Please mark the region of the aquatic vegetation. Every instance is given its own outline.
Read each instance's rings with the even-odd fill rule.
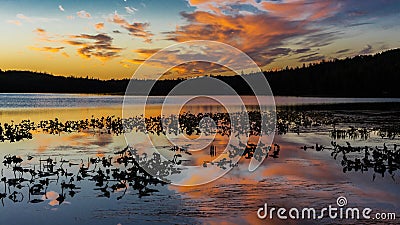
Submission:
[[[290,133],[304,133],[317,131],[330,132],[330,136],[334,139],[346,139],[344,138],[367,140],[370,136],[371,132],[375,132],[383,138],[394,139],[400,135],[400,125],[396,122],[388,124],[372,121],[366,124],[363,118],[351,117],[336,113],[324,111],[290,110],[278,110],[275,117],[273,112],[260,113],[259,111],[239,112],[229,114],[227,113],[200,113],[194,114],[189,112],[185,112],[178,115],[161,116],[152,116],[148,117],[138,116],[127,118],[122,118],[111,116],[78,120],[71,120],[63,122],[56,118],[53,120],[44,120],[37,123],[25,120],[18,124],[11,123],[0,124],[0,142],[8,141],[15,142],[27,139],[33,139],[32,131],[46,133],[55,135],[63,133],[82,132],[90,132],[96,134],[110,134],[119,135],[131,132],[140,132],[148,134],[158,135],[175,134],[197,135],[201,134],[210,135],[218,134],[223,136],[227,136],[245,134],[249,136],[257,136],[268,135],[274,132],[279,135]],[[209,118],[209,122],[205,122],[204,118]],[[261,124],[261,121],[267,121],[267,124]],[[249,122],[245,122],[247,116]]]
[[[331,146],[315,145],[305,145],[300,148],[305,151],[312,149],[319,152],[329,151],[334,159],[340,158],[344,174],[351,171],[360,172],[373,171],[373,181],[377,174],[383,177],[389,175],[393,180],[400,165],[400,151],[395,144],[389,148],[385,144],[380,147],[361,146],[356,148],[349,143],[342,145],[335,143],[340,139],[353,139],[368,140],[373,133],[379,137],[391,140],[396,139],[400,133],[400,127],[397,122],[389,123],[364,123],[364,117],[353,117],[327,111],[281,110],[276,111],[277,119],[273,118],[273,113],[261,113],[257,111],[229,113],[195,113],[186,112],[178,115],[122,118],[111,116],[78,120],[62,121],[58,119],[41,121],[37,123],[25,120],[18,124],[13,122],[0,125],[0,142],[16,142],[33,138],[36,132],[54,135],[83,132],[93,133],[95,135],[120,135],[130,132],[137,132],[160,136],[168,134],[205,135],[218,135],[228,137],[233,135],[262,136],[274,132],[279,135],[291,133],[323,132],[333,140]],[[182,173],[183,165],[196,161],[189,147],[173,145],[166,148],[174,154],[169,158],[157,153],[149,154],[128,146],[115,152],[115,156],[89,157],[86,162],[53,157],[39,158],[29,155],[23,157],[15,155],[4,155],[1,182],[5,185],[0,192],[0,201],[22,202],[37,204],[47,200],[50,190],[57,193],[53,200],[58,204],[62,204],[72,198],[84,188],[83,182],[92,183],[97,197],[122,199],[130,188],[139,197],[148,196],[157,191],[156,185],[167,185],[169,176]],[[239,166],[235,159],[241,157],[245,160],[253,158],[260,161],[264,158],[279,159],[282,148],[277,142],[271,145],[250,142],[235,145],[230,144],[226,156],[215,159],[217,153],[214,146],[210,146],[210,160],[201,161],[199,167],[215,167],[223,170]],[[37,163],[24,164],[24,162],[37,160]],[[265,133],[261,132],[261,126],[266,126]],[[244,124],[246,114],[250,120]],[[261,124],[262,118],[269,124]]]
[[[123,149],[114,153],[115,157],[88,157],[87,162],[67,160],[62,158],[58,160],[54,157],[41,158],[37,159],[37,163],[23,164],[24,161],[32,161],[35,157],[28,155],[25,160],[21,156],[11,155],[4,156],[3,165],[1,172],[1,180],[4,184],[3,190],[0,194],[1,201],[4,207],[4,199],[8,199],[15,203],[24,201],[35,204],[43,202],[49,192],[50,186],[52,183],[51,191],[57,191],[58,195],[55,199],[57,204],[61,204],[69,198],[73,198],[85,185],[81,182],[92,182],[96,186],[93,190],[97,193],[97,197],[101,197],[110,198],[112,194],[118,195],[117,200],[123,198],[129,188],[133,189],[139,197],[147,196],[158,191],[154,186],[168,184],[168,176],[181,173],[182,168],[178,166],[189,159],[182,159],[182,153],[190,156],[192,155],[187,148],[177,146],[173,146],[168,150],[174,152],[173,158],[164,161],[159,153],[153,153],[151,157],[145,152],[140,154],[137,149],[128,146]],[[272,146],[266,146],[262,143],[258,146],[252,143],[245,144],[240,142],[238,146],[232,146],[233,150],[229,152],[229,161],[226,157],[219,160],[210,161],[206,161],[201,165],[204,167],[214,166],[224,170],[228,167],[238,167],[238,162],[234,163],[233,159],[238,156],[245,156],[245,160],[253,157],[260,160],[263,155],[269,156],[273,158],[279,158],[280,147],[277,143]],[[262,151],[255,151],[259,148]],[[59,189],[55,190],[54,185]]]
[[[383,178],[387,172],[394,181],[395,179],[395,172],[400,169],[400,150],[397,145],[398,144],[393,144],[392,148],[387,147],[385,143],[381,146],[372,147],[368,146],[353,146],[348,142],[346,142],[346,145],[340,145],[333,141],[332,140],[330,148],[316,144],[316,151],[322,151],[325,149],[331,151],[330,155],[336,160],[336,159],[341,160],[341,164],[343,168],[343,173],[354,171],[363,173],[369,171],[371,168],[373,172],[373,180],[375,180],[377,174],[381,175]],[[312,145],[312,147],[305,146],[301,148],[305,150],[308,148],[314,149]],[[342,157],[338,159],[338,156]]]
[[[4,189],[0,194],[1,201],[4,207],[4,199],[7,198],[13,202],[21,202],[25,200],[28,203],[38,203],[43,202],[43,195],[46,200],[50,183],[57,186],[59,190],[56,200],[58,204],[61,204],[69,198],[73,198],[75,194],[79,193],[82,187],[79,186],[83,181],[95,183],[95,191],[100,193],[96,196],[110,198],[111,193],[120,193],[116,200],[122,199],[129,187],[136,191],[139,197],[147,196],[158,190],[153,188],[159,184],[164,185],[167,183],[159,179],[171,173],[178,173],[180,169],[174,169],[170,162],[166,162],[160,163],[160,158],[158,154],[150,158],[144,158],[137,154],[136,150],[130,147],[124,149],[115,153],[116,157],[89,158],[85,164],[83,160],[79,163],[61,159],[58,162],[56,158],[50,157],[38,160],[39,164],[27,167],[22,165],[23,160],[20,156],[8,155],[4,156],[1,182],[4,182]],[[153,168],[158,170],[156,177],[143,169],[143,165],[147,168]],[[10,177],[5,176],[4,173],[14,175]],[[32,157],[28,157],[28,161],[32,160]],[[50,190],[55,191],[54,186]]]
[[[13,121],[9,124],[10,123],[4,123],[3,127],[1,123],[0,124],[0,142],[8,141],[11,142],[16,142],[20,141],[24,139],[32,139],[32,135],[31,131],[35,129],[35,124],[29,120],[23,120],[22,122],[18,124],[14,124]]]

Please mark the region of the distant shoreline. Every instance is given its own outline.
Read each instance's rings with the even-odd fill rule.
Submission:
[[[278,71],[264,71],[263,73],[271,88],[273,95],[278,96],[321,97],[350,98],[400,98],[400,92],[400,63],[400,49],[395,49],[373,55],[364,55],[343,59],[337,59],[295,68],[288,68]],[[86,78],[66,77],[28,71],[0,71],[0,93],[60,93],[114,95],[125,95],[130,79],[116,80],[103,80]],[[165,96],[185,79],[175,79],[173,80],[131,80],[137,84],[134,91],[130,89],[128,95],[139,96]],[[233,76],[207,75],[224,82],[239,95],[254,95],[252,90],[240,75]],[[222,88],[212,88],[212,93],[198,93],[210,95],[223,95],[227,93]],[[251,79],[254,74],[244,74]],[[150,94],[146,94],[148,89],[152,89]]]

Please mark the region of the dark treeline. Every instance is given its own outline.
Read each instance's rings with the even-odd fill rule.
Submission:
[[[123,93],[128,83],[128,80],[112,80],[104,81],[96,79],[84,78],[70,77],[56,76],[42,73],[27,71],[6,71],[4,72],[0,72],[0,92],[7,93],[114,93],[119,92]]]
[[[272,89],[274,95],[287,96],[311,96],[334,97],[400,97],[400,79],[399,75],[400,67],[400,49],[395,49],[373,55],[364,55],[351,58],[339,59],[306,65],[305,64],[301,67],[289,68],[277,71],[265,71],[264,73]],[[124,94],[129,81],[128,79],[118,80],[104,80],[85,78],[54,76],[49,74],[26,71],[0,71],[0,92],[7,93],[104,93]],[[238,94],[245,95],[250,95],[253,93],[240,76],[212,76],[223,81],[235,89]],[[182,79],[177,79],[175,80],[165,80],[157,81],[152,90],[151,95],[167,95],[171,89],[184,80]],[[137,80],[137,88],[130,93],[136,95],[143,95],[143,88],[149,86],[153,81]]]
[[[321,96],[344,97],[400,97],[400,49],[396,49],[373,55],[366,55],[338,60],[323,62],[306,67],[291,69],[275,72],[266,73],[270,84],[275,95]]]

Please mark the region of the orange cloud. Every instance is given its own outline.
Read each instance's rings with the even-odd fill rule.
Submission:
[[[235,46],[249,55],[261,66],[265,66],[272,62],[279,56],[288,56],[295,53],[296,49],[289,48],[294,42],[287,43],[294,38],[300,38],[304,49],[312,49],[314,41],[305,42],[302,38],[310,39],[309,35],[320,31],[317,26],[312,26],[314,21],[318,21],[333,16],[341,6],[337,1],[330,0],[322,1],[293,0],[271,1],[245,0],[188,0],[189,5],[197,9],[193,12],[182,12],[182,18],[186,23],[178,26],[175,30],[165,33],[165,39],[180,42],[192,40],[209,40],[218,41]],[[113,39],[107,34],[89,35],[60,36],[52,35],[49,39],[44,29],[38,28],[34,31],[40,40],[59,43],[68,47],[76,48],[77,54],[83,58],[96,58],[103,61],[118,57],[123,49],[113,45]],[[146,42],[151,42],[154,35],[149,29],[150,24],[146,22],[131,21],[116,13],[110,16],[107,22],[111,22],[119,26],[121,31],[125,30],[133,37],[141,38]],[[126,64],[139,64],[159,49],[139,49],[135,51],[137,57],[125,60]],[[18,25],[22,23],[45,22],[53,19],[26,16],[22,14],[17,14],[15,19],[7,22]],[[195,68],[199,63],[176,66],[173,70],[181,74],[191,72],[195,74],[203,73],[210,73],[200,68]],[[93,17],[90,13],[84,10],[72,13],[69,19],[76,17],[88,19]],[[32,47],[35,51],[60,52],[54,47]],[[97,30],[103,30],[105,24],[101,22],[92,25]],[[204,65],[208,70],[219,71],[216,67]],[[133,8],[126,7],[128,14],[137,10]],[[167,56],[169,61],[175,60],[174,56]],[[120,31],[114,31],[114,33],[120,33]],[[108,39],[100,35],[106,35]],[[316,58],[303,59],[311,60]],[[324,39],[320,35],[318,38]]]
[[[125,62],[133,64],[141,64],[146,61],[143,59],[125,59],[121,61],[124,62]]]
[[[304,27],[304,24],[291,22],[289,23],[281,18],[273,17],[267,14],[243,15],[238,15],[234,16],[228,15],[218,15],[207,12],[198,11],[191,13],[182,13],[182,16],[188,21],[187,25],[178,27],[175,31],[166,33],[167,39],[179,42],[194,40],[211,40],[226,43],[238,48],[248,54],[261,66],[263,66],[271,62],[274,56],[279,55],[289,54],[290,51],[271,51],[282,45],[284,40],[306,34],[311,32]]]
[[[127,30],[131,36],[142,38],[147,42],[150,43],[151,41],[151,37],[154,35],[145,29],[147,29],[150,23],[145,23],[135,22],[131,24],[127,22],[124,18],[115,13],[111,21],[112,22],[119,25],[123,28]]]
[[[293,53],[296,54],[296,50],[285,47],[293,40],[299,37],[301,41],[294,42],[303,46],[305,50],[314,47],[319,47],[330,44],[332,36],[336,36],[338,34],[318,33],[321,31],[317,26],[313,26],[314,22],[329,18],[333,16],[343,7],[341,2],[331,0],[323,1],[309,1],[305,0],[281,1],[232,0],[234,1],[222,0],[188,0],[189,4],[197,9],[193,12],[184,12],[180,14],[187,23],[177,27],[175,31],[165,33],[167,36],[167,40],[171,40],[179,42],[194,40],[214,40],[229,44],[238,48],[246,53],[257,62],[260,66],[264,66],[274,61],[277,57],[288,56]],[[316,37],[319,39],[315,42]]]
[[[80,57],[87,59],[94,57],[99,59],[104,62],[113,58],[119,57],[119,53],[124,49],[118,47],[112,46],[113,38],[106,34],[102,34],[92,35],[86,34],[72,35],[68,36],[68,39],[63,38],[59,38],[49,37],[48,33],[43,28],[37,28],[33,31],[39,36],[39,41],[56,43],[60,43],[78,47],[77,52]],[[63,47],[34,47],[28,47],[32,50],[40,51],[44,51],[56,53],[65,48]],[[103,23],[99,23],[95,25],[98,28],[105,26]],[[71,56],[63,51],[62,55],[67,58]]]
[[[185,50],[181,49],[179,50],[175,49],[167,50],[165,49],[161,51],[157,48],[155,49],[137,49],[132,51],[137,54],[139,58],[129,59],[125,59],[120,62],[125,67],[129,67],[127,63],[138,65],[142,64],[146,62],[146,66],[164,70],[165,69],[171,69],[168,71],[164,71],[165,76],[171,75],[172,76],[186,77],[190,77],[213,73],[215,74],[219,73],[223,73],[229,71],[228,69],[219,65],[214,63],[209,63],[205,58],[205,61],[195,61],[191,59],[196,58],[199,52],[195,51],[189,53]],[[210,61],[224,60],[224,56],[217,53],[220,51],[214,51],[213,46],[209,46],[209,49],[207,49],[207,57],[209,57]],[[150,60],[146,61],[152,54],[156,54],[156,56]],[[160,79],[164,79],[164,77]]]
[[[306,53],[312,51],[311,47],[327,45],[332,37],[330,34],[318,33],[319,29],[311,26],[313,21],[331,16],[334,13],[338,6],[329,1],[325,1],[322,3],[310,3],[303,1],[272,3],[265,4],[252,1],[241,0],[232,2],[223,0],[213,1],[199,0],[189,1],[189,4],[199,7],[193,12],[182,12],[181,14],[186,24],[177,27],[175,31],[165,32],[166,40],[181,42],[196,40],[206,40],[222,42],[233,46],[248,54],[259,66],[263,67],[274,61],[278,57],[288,56],[292,54],[296,54],[297,49],[293,49],[281,46],[287,46],[287,42],[296,38],[302,38],[301,41],[304,46],[301,53]],[[222,67],[210,64],[204,65],[207,70],[199,67],[200,63],[191,63],[177,66],[173,69],[179,73],[192,73],[196,74],[205,73],[222,73]],[[184,53],[178,53],[179,57],[175,54],[163,54],[163,62],[151,62],[156,66],[164,67],[172,62],[181,62],[183,58],[188,59],[192,57]],[[127,60],[126,62],[136,64],[141,64],[147,58],[159,50],[157,49],[138,49],[134,51],[139,57]],[[256,7],[258,13],[243,13],[240,11],[228,10],[230,6],[235,4],[249,4]],[[208,58],[217,59],[218,62],[225,62],[230,60],[229,56],[222,54],[218,54],[217,48],[214,55]],[[119,24],[127,24],[125,20],[116,14],[113,19],[113,22]],[[299,9],[301,13],[296,14]],[[287,8],[282,7],[287,4]],[[317,42],[314,40],[318,38]]]
[[[68,40],[64,40],[64,43],[71,45],[76,46],[84,45],[86,43],[82,41]]]
[[[112,45],[113,38],[105,34],[90,35],[88,34],[81,34],[79,35],[74,35],[70,36],[71,40],[64,40],[63,42],[70,45],[75,46],[80,46],[77,51],[78,55],[79,55],[83,58],[89,59],[93,56],[103,61],[107,61],[108,60],[119,56],[119,53],[124,49],[116,47]]]
[[[136,53],[141,57],[144,58],[147,58],[154,54],[160,50],[161,50],[160,48],[157,48],[153,49],[141,49],[131,50]]]
[[[42,36],[47,35],[47,33],[44,29],[40,28],[37,28],[33,31],[36,33],[37,33],[37,34]]]
[[[91,14],[85,11],[86,10],[83,10],[79,11],[76,13],[78,17],[85,19],[87,19],[91,18]]]
[[[97,23],[96,25],[95,23],[95,28],[98,30],[100,30],[104,28],[104,23]]]
[[[65,48],[63,47],[40,47],[30,46],[29,49],[37,51],[42,51],[56,53]]]
[[[37,28],[32,32],[36,33],[37,37],[37,40],[41,42],[48,42],[55,43],[59,43],[59,42],[55,37],[58,35],[49,35],[49,34],[45,29],[39,28]]]

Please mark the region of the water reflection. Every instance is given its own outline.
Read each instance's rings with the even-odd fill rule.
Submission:
[[[129,146],[114,153],[117,157],[94,157],[88,158],[86,164],[82,158],[80,161],[67,160],[62,158],[58,160],[51,157],[36,159],[37,164],[33,163],[36,157],[29,155],[25,159],[31,163],[28,167],[20,156],[8,154],[4,156],[3,164],[4,166],[1,171],[2,178],[1,180],[4,184],[4,190],[1,195],[2,204],[7,196],[14,202],[22,202],[25,197],[28,196],[27,203],[38,203],[43,202],[43,198],[37,198],[44,195],[47,200],[48,187],[52,182],[58,185],[59,193],[57,198],[52,199],[52,203],[62,204],[68,196],[72,198],[81,189],[76,182],[94,182],[96,187],[94,190],[102,192],[96,197],[105,197],[109,198],[111,194],[120,191],[124,193],[117,198],[117,201],[124,196],[129,187],[138,192],[138,197],[148,196],[157,190],[148,187],[159,184],[163,185],[167,184],[168,176],[181,173],[182,169],[179,165],[188,160],[182,159],[182,153],[192,157],[192,153],[183,147],[175,146],[168,149],[174,154],[170,160],[162,160],[160,154],[154,153],[150,157],[145,151],[141,153],[137,150]],[[233,161],[234,158],[243,156],[247,159],[255,158],[260,161],[263,154],[267,156],[272,148],[270,157],[279,158],[280,147],[277,143],[272,146],[266,146],[262,143],[258,146],[253,143],[239,143],[239,146],[232,146],[232,150],[228,155],[230,159],[224,158],[219,160],[207,161],[203,161],[203,167],[215,166],[225,171],[229,167],[237,167],[238,163]]]
[[[156,220],[166,223],[175,223],[187,217],[205,223],[266,223],[256,218],[255,210],[266,202],[279,206],[324,206],[331,203],[339,195],[345,195],[354,204],[382,209],[398,211],[400,199],[396,172],[399,166],[396,127],[398,123],[385,123],[369,115],[345,116],[334,111],[278,111],[278,134],[273,145],[256,145],[259,133],[253,132],[249,142],[240,142],[232,146],[232,152],[226,152],[219,158],[227,142],[229,120],[222,114],[210,114],[210,117],[223,121],[217,131],[201,129],[200,116],[193,112],[184,118],[195,118],[182,129],[171,126],[164,128],[160,120],[180,120],[179,116],[171,118],[152,115],[142,127],[134,124],[145,121],[142,117],[132,117],[125,126],[122,117],[95,116],[76,120],[55,120],[44,122],[36,121],[30,130],[33,121],[24,121],[30,125],[13,126],[12,134],[31,133],[33,140],[24,139],[10,143],[10,136],[3,134],[5,143],[0,143],[7,154],[2,169],[0,197],[5,209],[23,210],[20,203],[28,207],[34,205],[39,213],[47,212],[42,206],[59,207],[60,211],[66,211],[65,219],[70,217],[72,209],[65,207],[70,204],[81,210],[85,207],[96,210],[90,216],[95,215],[102,220],[86,221],[87,224],[101,223],[108,218],[117,218],[111,224],[116,224],[133,214],[149,215],[135,220],[142,222]],[[165,178],[167,173],[181,172],[178,165],[198,165],[209,168],[225,169],[234,168],[231,172],[215,182],[198,187],[179,187],[165,184],[160,178]],[[120,133],[131,132],[147,133],[160,142],[160,148],[168,154],[164,170],[154,167],[161,160],[155,155],[144,155],[144,150],[150,146],[141,145],[139,138],[135,148],[115,147],[114,142]],[[165,132],[173,134],[182,132],[201,143],[206,139],[196,139],[203,133],[208,135],[211,141],[200,151],[191,151],[198,148],[195,144],[188,145],[184,141],[173,146],[162,141]],[[258,157],[258,151],[269,157],[254,174],[247,171],[248,159]],[[140,170],[146,165],[157,169],[156,177]],[[244,156],[238,163],[230,162],[230,156]],[[105,207],[99,209],[95,206],[106,199]],[[211,145],[215,146],[216,156],[210,154]],[[132,196],[142,199],[132,205]],[[336,131],[344,131],[345,135],[331,135]],[[366,118],[375,122],[360,124]],[[3,218],[12,218],[6,213],[1,213]],[[22,132],[24,127],[29,127],[29,132]],[[385,132],[386,128],[394,129],[391,133]],[[169,199],[174,199],[172,203],[164,204]],[[345,167],[346,174],[339,172]],[[41,153],[36,145],[43,147]],[[257,121],[253,130],[257,131]],[[330,159],[336,156],[337,162]],[[274,224],[280,221],[267,221]],[[82,214],[80,218],[90,217]],[[373,173],[376,177],[372,183]],[[165,212],[164,216],[158,213]]]
[[[96,196],[110,198],[111,193],[123,192],[117,198],[119,201],[124,195],[129,187],[136,191],[139,197],[147,196],[159,190],[151,188],[160,184],[165,185],[166,183],[150,174],[142,168],[157,168],[160,178],[166,174],[180,172],[172,167],[167,163],[161,163],[159,156],[155,155],[151,158],[138,155],[136,150],[132,148],[127,147],[116,153],[117,157],[89,158],[86,164],[83,159],[79,162],[75,162],[61,158],[58,162],[55,158],[37,159],[39,165],[35,164],[29,167],[23,167],[24,158],[14,155],[8,155],[4,156],[1,181],[4,183],[4,189],[0,196],[4,207],[4,199],[7,198],[13,202],[22,202],[25,198],[28,203],[39,203],[46,199],[51,199],[50,204],[55,205],[59,205],[65,202],[68,197],[73,198],[81,189],[80,184],[85,181],[95,183],[95,190],[101,193]],[[55,184],[58,188],[59,194],[54,198],[54,185],[51,193],[47,191],[50,184]],[[26,160],[31,161],[35,158],[28,156]]]
[[[374,147],[366,146],[358,147],[354,147],[347,141],[345,146],[340,145],[333,141],[331,143],[332,147],[328,147],[320,146],[316,145],[316,151],[323,151],[325,148],[332,151],[330,155],[336,160],[340,160],[336,157],[341,157],[341,163],[343,169],[343,173],[354,171],[363,173],[368,171],[369,169],[373,169],[373,180],[375,180],[377,174],[381,175],[383,178],[387,172],[393,181],[395,181],[395,173],[400,167],[400,149],[397,149],[397,144],[393,144],[392,148],[387,147],[385,143],[380,147],[376,146]],[[304,146],[302,149],[306,150],[308,146]]]
[[[132,132],[139,132],[160,135],[172,134],[177,135],[182,133],[189,136],[202,134],[207,135],[211,135],[218,134],[223,136],[238,135],[245,134],[249,136],[256,136],[269,135],[276,130],[276,134],[285,134],[290,132],[299,134],[303,132],[326,131],[330,131],[332,139],[360,139],[367,140],[373,131],[383,138],[395,139],[400,133],[400,126],[396,123],[382,124],[378,121],[365,125],[352,125],[361,119],[360,118],[348,117],[323,111],[304,111],[278,110],[276,116],[274,111],[268,111],[261,113],[258,111],[247,111],[232,113],[195,113],[184,112],[178,115],[142,117],[144,115],[127,118],[123,118],[114,116],[104,116],[97,118],[93,116],[90,118],[78,120],[68,120],[63,122],[57,118],[53,120],[42,120],[36,124],[35,122],[28,120],[24,120],[20,123],[8,123],[0,124],[0,142],[8,141],[13,142],[25,139],[32,139],[32,132],[42,132],[52,134],[79,132],[89,132],[101,134],[112,134],[119,135]],[[249,122],[243,122],[248,117]],[[264,120],[267,124],[260,124]],[[348,126],[348,128],[339,128],[344,126]],[[244,133],[249,130],[248,134]]]

